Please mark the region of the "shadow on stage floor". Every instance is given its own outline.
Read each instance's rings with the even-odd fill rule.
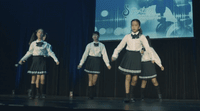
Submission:
[[[8,95],[0,95],[0,109],[2,109],[6,108],[6,110],[14,109],[15,110],[27,110],[44,111],[49,109],[54,110],[59,110],[57,111],[63,110],[72,111],[70,110],[77,111],[85,109],[83,110],[91,111],[98,110],[98,111],[102,110],[106,111],[107,110],[119,111],[126,110],[133,110],[142,111],[153,110],[162,111],[177,110],[200,111],[200,101],[198,100],[167,100],[165,99],[161,102],[155,99],[147,99],[143,102],[138,99],[137,98],[135,103],[123,103],[123,98],[95,98],[92,100],[88,100],[87,97],[78,97],[71,99],[67,97],[62,96],[49,96],[48,95],[46,99],[37,99],[29,100],[27,96],[21,95],[14,95],[16,96]]]

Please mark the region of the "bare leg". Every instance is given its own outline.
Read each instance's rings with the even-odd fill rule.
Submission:
[[[136,75],[135,74],[132,78],[131,84],[132,86],[136,86],[138,76]]]
[[[32,75],[31,80],[31,84],[35,84],[36,82],[36,75]]]
[[[142,80],[141,88],[145,88],[147,83],[147,80]]]
[[[40,79],[40,83],[43,84],[45,84],[45,75],[43,75],[45,74],[41,75]]]
[[[92,81],[93,77],[92,79],[93,75],[92,74],[88,74],[89,79],[88,84],[88,86],[93,86]]]
[[[125,87],[126,93],[127,95],[130,91],[130,85],[131,75],[126,75],[125,82]]]
[[[154,86],[158,86],[159,85],[156,78],[154,78],[153,77],[152,82]]]
[[[92,77],[92,84],[93,86],[96,85],[97,77],[98,79],[98,74],[94,74]]]
[[[42,75],[37,75],[36,84],[36,88],[39,88],[39,83],[41,76]]]

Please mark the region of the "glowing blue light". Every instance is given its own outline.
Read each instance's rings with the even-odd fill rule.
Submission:
[[[101,33],[102,35],[106,33],[106,29],[105,28],[101,28],[99,31],[100,35]]]
[[[104,17],[108,16],[108,11],[107,10],[104,10],[101,12],[101,16]]]

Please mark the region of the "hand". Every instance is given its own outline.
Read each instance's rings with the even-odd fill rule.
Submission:
[[[164,67],[162,66],[161,65],[161,70],[164,71]]]
[[[153,65],[155,62],[155,60],[152,60]]]
[[[111,67],[111,66],[107,66],[107,67],[110,71]]]
[[[56,62],[56,65],[59,65],[59,62]]]
[[[80,66],[79,64],[77,68],[78,69],[82,68],[81,64]]]
[[[112,62],[116,60],[116,58],[112,57],[111,60]]]
[[[26,62],[21,60],[20,59],[19,64],[22,64]]]
[[[144,50],[140,50],[142,51],[139,53],[144,54]]]

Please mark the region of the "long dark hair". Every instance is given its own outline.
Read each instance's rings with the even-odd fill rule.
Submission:
[[[47,42],[49,37],[48,33],[46,33],[42,36],[44,37],[46,34],[46,37],[44,41],[46,41]]]
[[[150,47],[152,47],[151,40],[149,36],[147,34],[146,38],[148,42]]]
[[[131,25],[132,27],[132,22],[135,21],[137,21],[140,27],[141,25],[141,24],[140,20],[136,19],[134,19],[131,21]],[[141,33],[142,35],[142,31],[141,26],[139,30],[138,29],[140,35]]]
[[[33,41],[37,40],[37,36],[36,35],[39,29],[40,31],[40,29],[44,31],[43,32],[45,31],[41,28],[40,28],[38,29],[34,32],[32,34],[29,42],[29,46]]]

